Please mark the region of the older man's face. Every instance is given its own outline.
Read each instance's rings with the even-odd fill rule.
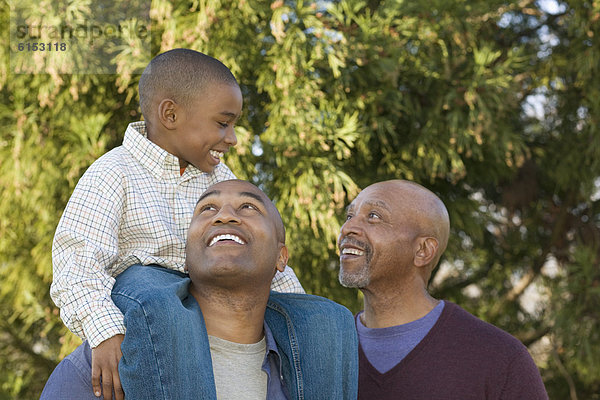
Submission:
[[[202,196],[196,207],[189,230],[186,252],[186,264],[193,282],[203,284],[217,281],[222,286],[259,285],[269,285],[274,275],[283,245],[278,239],[275,218],[269,200],[260,190],[250,183],[242,181],[226,181],[212,186]]]
[[[375,184],[362,191],[348,207],[346,221],[343,225],[338,240],[338,246],[340,253],[340,268],[339,279],[341,284],[348,287],[367,288],[375,282],[389,280],[393,274],[402,273],[401,268],[412,261],[412,250],[411,245],[416,237],[415,230],[407,211],[399,206],[401,198],[404,194],[395,187],[388,187],[382,184]]]

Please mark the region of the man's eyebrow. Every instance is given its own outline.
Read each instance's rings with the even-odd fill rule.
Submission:
[[[231,119],[235,119],[237,121],[241,116],[241,114],[237,114],[233,112],[229,111],[223,111],[219,113],[219,114],[225,117],[227,117]]]
[[[378,200],[375,200],[371,201],[365,201],[365,204],[385,209],[386,211],[391,212],[391,211],[388,205],[384,201]],[[355,205],[351,204],[346,207],[346,213],[350,213],[354,210],[354,206]]]
[[[366,204],[373,206],[382,208],[388,211],[389,212],[391,211],[388,205],[383,201],[379,200],[375,200],[373,201],[367,201]]]
[[[258,201],[264,206],[266,206],[266,205],[262,197],[257,194],[252,192],[245,191],[238,194],[242,197],[249,197],[254,199]],[[220,190],[213,189],[205,192],[202,194],[197,203],[197,204],[208,197],[213,196],[217,196],[221,194]]]
[[[255,193],[251,192],[241,192],[239,196],[250,197],[258,201],[264,206],[266,207],[266,205],[262,197]]]
[[[197,202],[196,205],[206,198],[206,197],[219,195],[221,192],[218,190],[216,190],[212,189],[214,190],[209,190],[204,192],[200,197]]]

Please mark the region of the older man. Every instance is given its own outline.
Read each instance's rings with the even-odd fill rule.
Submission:
[[[338,242],[340,253],[340,268],[339,279],[342,285],[360,289],[364,295],[364,310],[355,316],[359,340],[359,399],[442,399],[446,400],[491,399],[515,400],[548,398],[538,370],[526,348],[513,336],[475,317],[451,302],[433,298],[427,291],[427,285],[432,271],[438,262],[447,245],[449,233],[449,217],[443,202],[434,194],[420,185],[409,181],[393,180],[371,185],[362,191],[348,207],[346,221],[342,227]]]
[[[285,268],[288,257],[284,227],[277,209],[260,189],[248,182],[233,180],[212,185],[201,197],[196,207],[189,230],[186,253],[189,279],[182,274],[161,268],[132,267],[119,276],[113,290],[113,300],[124,313],[127,331],[122,346],[123,356],[119,364],[119,373],[127,399],[354,399],[357,394],[357,343],[352,314],[345,308],[329,300],[314,296],[270,292],[270,283],[276,271]],[[90,377],[89,347],[85,343],[59,365],[47,383],[41,399],[66,398],[93,399]],[[171,293],[180,299],[178,306],[164,308],[177,303],[163,299]],[[184,335],[173,327],[183,327],[182,322],[189,325],[184,329],[194,335]]]

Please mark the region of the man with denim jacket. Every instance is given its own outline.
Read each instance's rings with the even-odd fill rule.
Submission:
[[[130,268],[118,277],[113,290],[113,301],[124,312],[127,331],[122,346],[123,357],[118,365],[126,399],[208,399],[233,398],[301,399],[355,399],[357,394],[358,367],[356,334],[352,315],[347,309],[329,300],[315,296],[269,292],[270,283],[275,271],[284,268],[288,258],[283,223],[275,207],[261,190],[248,182],[233,180],[212,185],[200,198],[189,229],[186,253],[189,276],[160,268]],[[58,398],[63,394],[83,393],[78,398],[94,398],[87,372],[80,372],[89,365],[85,343],[59,365],[46,385],[42,398]],[[173,328],[175,319],[189,324],[197,334],[192,337],[182,337]],[[163,293],[176,293],[181,304],[165,310]],[[174,290],[161,290],[170,285]]]

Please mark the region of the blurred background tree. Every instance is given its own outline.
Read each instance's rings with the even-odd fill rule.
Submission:
[[[175,47],[193,48],[221,59],[236,75],[244,93],[244,114],[237,128],[238,147],[225,161],[239,177],[255,181],[276,201],[288,228],[292,265],[308,292],[332,298],[356,312],[360,309],[361,295],[338,284],[335,242],[346,206],[362,188],[376,181],[399,178],[415,180],[437,192],[449,208],[453,228],[450,245],[430,284],[434,295],[457,302],[476,315],[508,331],[528,345],[539,366],[551,399],[600,399],[600,266],[600,139],[598,133],[600,109],[600,1],[465,1],[453,0],[422,2],[372,0],[308,1],[204,0],[185,2],[153,0],[145,18],[152,23],[148,55],[142,42],[111,47],[98,37],[97,47],[104,47],[116,72],[59,74],[66,61],[45,73],[15,74],[14,57],[18,43],[11,39],[11,2],[1,1],[0,23],[2,34],[0,77],[0,281],[0,400],[37,398],[54,365],[80,342],[64,328],[48,292],[52,277],[51,246],[54,229],[78,178],[96,158],[121,142],[127,123],[141,118],[137,103],[138,72],[152,56]],[[67,2],[36,1],[31,19],[49,24],[91,22],[100,15],[130,16],[127,2],[110,2],[110,6],[78,0]],[[74,54],[68,63],[91,62],[85,52]],[[51,58],[50,52],[30,52],[38,63]]]

